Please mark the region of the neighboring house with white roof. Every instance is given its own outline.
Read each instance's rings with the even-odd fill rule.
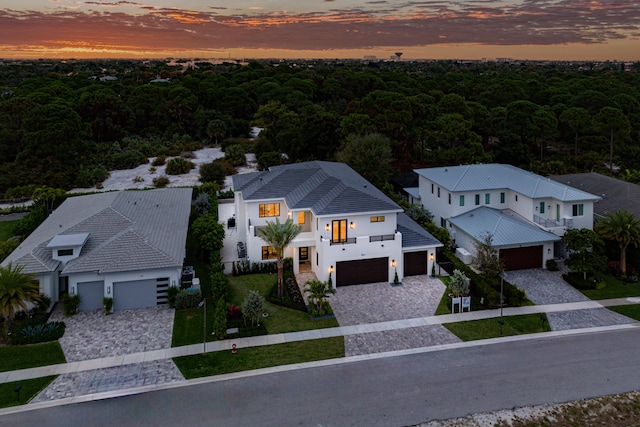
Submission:
[[[419,174],[419,191],[423,206],[434,214],[434,221],[447,228],[460,249],[458,253],[468,262],[475,254],[475,243],[489,233],[493,237],[493,246],[498,249],[507,269],[535,268],[544,267],[547,260],[555,257],[557,245],[568,228],[593,228],[594,204],[600,197],[510,165],[498,164],[478,164],[420,169],[414,171]]]
[[[428,274],[434,261],[436,247],[443,246],[440,242],[403,213],[403,209],[346,164],[321,161],[307,162],[273,167],[266,171],[232,176],[235,195],[236,224],[243,255],[251,262],[263,262],[275,259],[274,251],[258,235],[257,230],[277,218],[282,222],[290,218],[302,227],[302,231],[293,241],[284,255],[293,258],[294,272],[314,271],[319,280],[326,281],[331,275],[334,286],[393,281],[396,270],[400,279],[407,275]]]
[[[147,307],[166,304],[166,292],[169,286],[179,286],[181,278],[183,263],[186,253],[186,242],[192,190],[188,188],[168,188],[143,191],[121,191],[69,197],[30,235],[2,263],[3,267],[10,262],[24,267],[24,272],[33,274],[40,283],[40,291],[57,301],[62,293],[78,294],[81,298],[80,310],[102,309],[102,297],[113,297],[115,310]]]

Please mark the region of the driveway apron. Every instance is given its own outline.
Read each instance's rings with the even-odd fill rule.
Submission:
[[[81,312],[71,317],[65,317],[58,306],[51,315],[50,321],[63,321],[67,324],[65,334],[59,341],[68,362],[87,360],[161,349],[170,347],[173,326],[174,310],[164,307],[117,311],[107,316],[100,310]],[[95,393],[185,380],[171,359],[61,375],[36,397],[31,402],[39,402]]]
[[[525,291],[528,298],[536,304],[554,304],[585,301],[590,301],[587,297],[567,283],[562,277],[562,271],[555,272],[542,269],[526,269],[505,272],[504,276],[506,280]],[[547,313],[550,328],[554,331],[634,323],[634,320],[606,308],[598,308],[561,312]]]
[[[446,288],[439,279],[423,275],[405,277],[401,286],[392,286],[387,282],[340,287],[329,300],[340,326],[346,326],[415,318],[433,315]],[[422,327],[413,327],[397,330],[350,335],[345,337],[345,356],[351,356],[459,342],[458,338],[441,325],[433,325]]]

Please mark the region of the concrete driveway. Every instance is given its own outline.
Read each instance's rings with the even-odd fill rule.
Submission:
[[[405,277],[402,286],[392,286],[387,282],[340,287],[329,300],[340,326],[365,324],[430,316],[434,315],[438,304],[446,288],[439,279],[424,275]],[[349,356],[415,348],[457,342],[461,341],[440,324],[424,327],[414,327],[396,330],[345,336],[345,355]]]
[[[526,292],[528,298],[537,305],[554,304],[585,301],[590,301],[587,297],[567,283],[562,277],[562,271],[553,272],[543,269],[525,269],[505,272],[505,279]],[[547,317],[552,330],[564,330],[633,323],[634,320],[605,308],[581,310],[551,313],[547,313]]]

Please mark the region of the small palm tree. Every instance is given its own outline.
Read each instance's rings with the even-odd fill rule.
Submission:
[[[276,253],[277,259],[278,287],[278,297],[283,297],[283,264],[284,252],[287,247],[300,232],[301,228],[299,225],[294,223],[292,219],[288,219],[282,224],[277,217],[274,223],[267,220],[266,227],[258,229],[258,235],[274,249]]]
[[[5,335],[10,331],[10,322],[14,317],[16,312],[21,310],[28,311],[28,303],[39,301],[39,286],[31,274],[22,273],[24,267],[20,265],[15,267],[10,263],[5,267],[0,267],[0,314],[5,318]]]
[[[328,297],[336,292],[333,288],[328,282],[324,282],[316,280],[312,280],[306,283],[305,289],[305,293],[309,294],[309,301],[315,305],[318,315],[321,316],[324,314],[324,305]]]
[[[620,250],[620,266],[622,274],[626,276],[626,250],[629,245],[637,246],[640,241],[640,222],[631,212],[623,210],[619,210],[609,214],[604,218],[599,220],[596,224],[596,231],[602,238],[615,241],[618,245]]]

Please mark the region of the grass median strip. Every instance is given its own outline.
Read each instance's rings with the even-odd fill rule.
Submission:
[[[57,376],[50,376],[8,383],[0,384],[0,408],[4,408],[14,406],[25,404],[39,393],[51,383]],[[20,387],[18,400],[18,392],[16,392],[16,387]]]
[[[265,346],[244,348],[238,348],[237,353],[233,354],[229,351],[214,352],[201,355],[186,356],[173,359],[185,378],[189,379],[250,370],[296,363],[300,363],[344,357],[344,337],[333,337],[320,339]]]
[[[608,308],[613,311],[639,321],[640,321],[640,304],[635,304],[633,305],[613,306]]]
[[[58,341],[47,342],[47,343],[27,345],[20,345],[0,347],[0,372],[10,371],[36,367],[58,364],[66,362],[62,349]]]
[[[546,315],[542,314],[531,314],[527,315],[502,317],[504,324],[501,332],[500,318],[495,318],[460,322],[448,323],[443,325],[450,331],[464,341],[469,341],[493,338],[504,336],[509,336],[545,332],[549,331]]]

